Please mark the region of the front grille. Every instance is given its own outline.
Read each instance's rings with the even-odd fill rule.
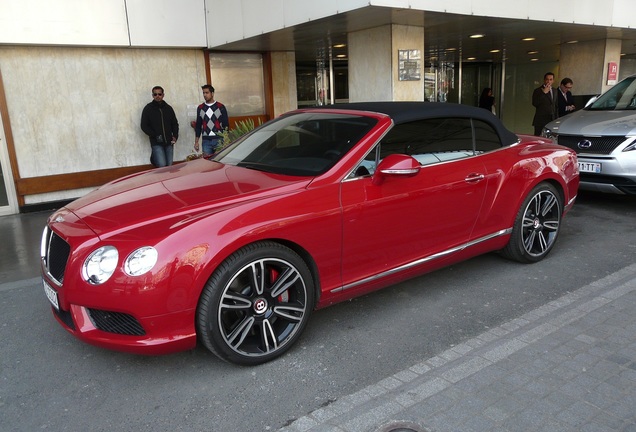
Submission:
[[[123,313],[106,311],[95,309],[87,308],[88,314],[91,320],[97,329],[107,332],[125,335],[144,336],[145,332],[143,328],[136,318],[128,314]]]
[[[589,137],[576,135],[558,135],[558,144],[569,148],[573,150],[577,153],[606,155],[609,154],[625,141],[626,137],[624,136]],[[579,143],[586,140],[592,144],[587,148],[580,148]]]
[[[44,235],[45,249],[44,247],[45,255],[43,258],[45,267],[49,274],[61,285],[63,281],[66,266],[70,253],[70,246],[60,237],[54,232],[47,227],[46,226]]]

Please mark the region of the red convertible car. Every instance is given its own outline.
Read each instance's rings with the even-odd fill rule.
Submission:
[[[247,365],[265,362],[283,354],[298,339],[312,311],[480,254],[498,251],[504,256],[528,264],[545,258],[555,245],[563,217],[575,202],[579,181],[576,153],[545,138],[513,135],[488,111],[463,105],[409,102],[382,102],[347,104],[296,110],[262,125],[215,156],[148,171],[110,182],[52,214],[44,230],[41,247],[43,286],[56,318],[71,334],[93,345],[136,353],[158,354],[194,348],[198,341],[225,361]]]

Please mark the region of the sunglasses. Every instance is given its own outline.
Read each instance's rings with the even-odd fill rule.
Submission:
[[[163,96],[163,93],[153,93],[153,96]]]

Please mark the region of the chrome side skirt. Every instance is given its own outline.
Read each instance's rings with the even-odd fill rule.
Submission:
[[[441,258],[475,245],[492,239],[501,236],[511,234],[513,228],[507,228],[471,241],[453,248],[435,254],[403,265],[366,278],[344,286],[331,290],[330,293],[338,293],[358,286],[364,284],[407,270],[430,261]]]

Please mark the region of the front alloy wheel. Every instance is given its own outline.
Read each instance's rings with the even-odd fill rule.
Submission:
[[[544,258],[554,246],[559,232],[562,213],[562,201],[558,192],[551,184],[543,183],[536,186],[526,198],[520,209],[515,221],[510,241],[503,251],[504,256],[520,262],[527,263],[537,262]]]
[[[281,355],[294,343],[306,325],[314,304],[314,286],[310,271],[304,261],[289,248],[273,242],[264,242],[247,246],[230,256],[215,272],[206,285],[199,304],[197,318],[200,337],[205,346],[222,359],[238,364],[253,365],[265,362]]]

